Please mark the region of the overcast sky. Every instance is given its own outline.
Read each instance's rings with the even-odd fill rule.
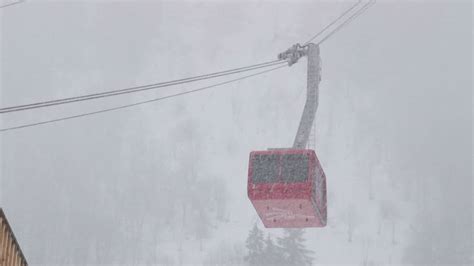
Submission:
[[[375,264],[466,264],[472,261],[472,6],[469,1],[380,1],[363,15],[321,45],[322,71],[320,103],[317,115],[316,151],[328,178],[328,227],[306,230],[307,247],[316,252],[316,264],[360,264],[366,255]],[[116,263],[112,255],[120,251],[117,243],[110,244],[111,255],[99,263],[93,254],[102,252],[100,247],[89,248],[89,235],[120,234],[122,229],[106,223],[110,220],[129,221],[128,216],[165,216],[152,196],[147,201],[155,212],[142,214],[130,200],[117,201],[123,197],[140,200],[143,192],[158,193],[164,188],[171,190],[169,202],[178,201],[180,187],[172,187],[160,176],[164,175],[156,165],[166,162],[164,168],[186,166],[179,155],[190,154],[197,178],[220,180],[228,193],[228,222],[217,225],[200,252],[191,240],[178,244],[172,237],[159,243],[173,263],[178,263],[178,246],[183,244],[189,254],[181,255],[185,264],[201,263],[209,252],[224,241],[241,245],[252,225],[259,220],[246,195],[248,153],[253,150],[291,146],[303,106],[306,81],[306,59],[294,66],[197,94],[104,114],[9,132],[0,133],[1,151],[0,202],[31,265]],[[0,10],[0,55],[0,103],[2,107],[170,80],[268,61],[295,43],[303,43],[353,3],[348,1],[227,1],[223,2],[95,1],[30,1]],[[1,128],[107,108],[171,93],[174,88],[0,116]],[[355,221],[354,240],[347,242],[347,215]],[[395,242],[387,224],[378,232],[379,222],[397,225]],[[380,218],[385,207],[391,210],[391,217]],[[64,260],[75,252],[86,256]],[[184,89],[218,81],[187,85]],[[139,239],[128,244],[142,247]],[[265,230],[278,236],[279,230]],[[134,263],[157,263],[143,260]]]

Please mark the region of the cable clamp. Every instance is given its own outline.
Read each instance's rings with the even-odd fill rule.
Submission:
[[[295,44],[284,52],[283,52],[278,55],[278,59],[281,60],[285,60],[287,61],[289,66],[290,66],[297,62],[301,57],[306,55],[307,53],[307,46],[302,46],[298,43],[296,44]]]

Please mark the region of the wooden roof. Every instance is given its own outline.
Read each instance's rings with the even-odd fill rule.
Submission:
[[[24,255],[16,239],[9,223],[4,213],[2,208],[0,208],[0,265],[10,266],[11,265],[18,266],[16,265],[23,266],[27,266],[28,264]]]

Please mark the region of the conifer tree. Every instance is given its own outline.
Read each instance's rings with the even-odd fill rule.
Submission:
[[[264,263],[263,256],[264,244],[264,240],[263,233],[258,227],[256,223],[255,222],[254,226],[251,231],[250,231],[246,241],[246,246],[248,250],[248,252],[245,258],[245,260],[248,264],[249,265],[263,265]]]
[[[284,236],[278,239],[278,243],[283,252],[284,260],[285,265],[296,265],[300,266],[311,265],[314,259],[312,256],[314,252],[305,248],[303,235],[304,231],[301,229],[284,229]]]
[[[265,240],[265,245],[264,249],[263,254],[264,265],[285,265],[285,263],[281,248],[275,244],[272,238],[268,235],[267,236]]]

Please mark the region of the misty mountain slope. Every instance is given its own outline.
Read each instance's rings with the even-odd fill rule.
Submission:
[[[296,65],[263,75],[195,94],[94,116],[0,134],[0,204],[5,211],[30,265],[219,265],[225,262],[242,264],[248,251],[244,243],[255,224],[275,241],[284,234],[281,229],[264,229],[247,196],[247,172],[249,151],[291,146],[303,108],[306,84],[306,58]],[[326,173],[328,189],[328,227],[304,230],[304,247],[314,252],[314,264],[386,265],[390,264],[423,265],[472,264],[472,160],[472,128],[472,61],[472,5],[468,2],[396,2],[382,1],[321,46],[322,76],[319,107],[316,117],[316,152]],[[349,2],[222,2],[65,2],[28,1],[0,11],[1,41],[1,107],[177,79],[271,60],[296,42],[302,43],[349,6]],[[207,85],[226,80],[221,79],[117,97],[0,116],[0,125],[4,127],[116,106]]]

